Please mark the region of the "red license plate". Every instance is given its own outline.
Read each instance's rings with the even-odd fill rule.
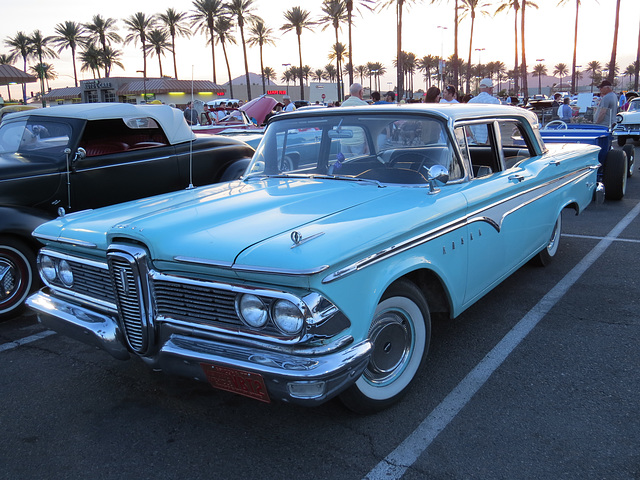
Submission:
[[[263,377],[259,374],[216,365],[204,364],[200,364],[210,384],[215,388],[227,391],[245,396],[268,403],[270,403],[270,399],[265,385]]]

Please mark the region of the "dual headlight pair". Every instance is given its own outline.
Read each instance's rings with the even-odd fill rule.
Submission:
[[[268,299],[252,294],[239,294],[235,302],[236,312],[245,325],[251,328],[258,329],[265,327],[270,320],[276,326],[278,330],[287,335],[295,335],[302,331],[305,322],[303,313],[298,306],[291,301],[286,299]]]
[[[73,287],[74,278],[71,266],[66,260],[48,256],[49,255],[40,255],[38,259],[38,264],[40,273],[44,280],[50,283],[57,283],[69,288]]]

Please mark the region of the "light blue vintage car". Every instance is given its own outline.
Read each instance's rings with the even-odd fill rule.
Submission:
[[[393,105],[312,110],[283,115],[272,120],[242,180],[192,189],[57,218],[37,228],[33,235],[46,245],[39,254],[38,265],[45,287],[27,301],[47,327],[102,348],[120,360],[136,355],[152,368],[210,382],[213,386],[264,401],[276,399],[314,406],[338,395],[349,408],[362,413],[375,412],[397,401],[406,391],[427,359],[432,315],[455,317],[534,257],[544,265],[557,254],[561,231],[561,211],[569,207],[580,213],[602,190],[596,179],[599,147],[588,145],[543,145],[534,114],[511,106],[475,105]]]

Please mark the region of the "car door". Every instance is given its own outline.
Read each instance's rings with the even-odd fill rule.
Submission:
[[[544,175],[536,163],[539,159],[529,139],[523,138],[526,131],[521,121],[511,119],[503,121],[491,120],[474,122],[456,127],[458,143],[465,142],[475,176],[468,184],[464,192],[468,205],[469,257],[465,305],[469,305],[504,279],[529,258],[539,246],[550,222],[555,221],[555,212],[540,191]]]
[[[74,210],[98,207],[150,196],[186,187],[180,182],[175,147],[170,145],[161,129],[153,119],[147,119],[152,123],[136,122],[127,124],[121,119],[88,121],[78,145],[86,150],[87,156],[73,162],[71,176],[71,208]],[[142,128],[134,128],[138,125]]]

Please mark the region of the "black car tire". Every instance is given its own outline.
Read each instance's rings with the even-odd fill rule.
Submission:
[[[36,260],[34,252],[22,241],[6,236],[0,236],[0,320],[11,318],[19,314],[24,307],[24,302],[29,294],[39,286],[39,282],[36,276]]]
[[[633,175],[633,170],[635,162],[635,147],[632,145],[625,145],[622,150],[624,151],[627,156],[627,163],[628,171],[627,176],[630,177]]]
[[[429,348],[431,329],[431,324],[428,304],[423,294],[415,284],[406,280],[399,280],[390,286],[382,297],[376,309],[369,332],[369,338],[373,345],[369,363],[361,377],[350,387],[339,396],[347,408],[357,413],[364,414],[374,413],[388,407],[399,400],[408,390],[413,380],[425,362]]]
[[[605,189],[605,198],[609,200],[621,200],[624,196],[626,192],[626,186],[628,170],[627,165],[627,157],[625,152],[621,150],[610,150],[607,155],[604,167],[603,177],[603,181]]]
[[[548,243],[543,250],[539,252],[535,258],[537,264],[541,266],[547,266],[553,259],[556,256],[559,246],[562,228],[562,214],[560,214],[557,219],[552,232],[550,239]]]
[[[618,146],[622,146],[621,147],[625,145],[627,138],[626,136],[618,136],[617,138],[617,142]]]

